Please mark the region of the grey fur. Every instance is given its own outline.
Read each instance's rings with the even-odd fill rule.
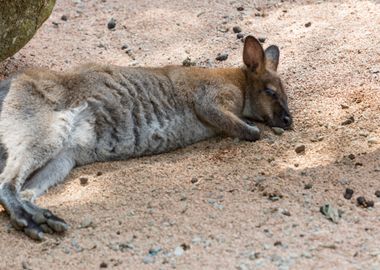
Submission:
[[[56,72],[44,70],[30,70],[20,74],[14,79],[0,83],[0,129],[1,141],[4,147],[0,147],[0,161],[7,164],[0,163],[2,171],[0,175],[0,201],[10,216],[13,225],[34,239],[41,239],[44,232],[61,232],[67,229],[66,223],[48,211],[35,206],[32,202],[50,187],[63,181],[73,167],[100,161],[119,160],[165,152],[197,142],[222,133],[245,140],[254,141],[260,138],[260,129],[242,120],[243,116],[258,119],[267,119],[269,123],[275,123],[287,127],[282,121],[283,116],[290,118],[281,82],[274,72],[261,69],[255,73],[245,68],[211,70],[195,68],[186,68],[173,66],[162,68],[132,68],[113,66],[85,65],[70,73],[61,74]],[[264,55],[262,47],[256,39],[250,37],[248,47],[250,51],[244,53],[248,61],[265,61],[264,57],[252,57],[254,53]],[[276,101],[271,100],[262,90],[268,84],[279,93]],[[265,62],[258,63],[252,62],[251,66],[265,67]]]

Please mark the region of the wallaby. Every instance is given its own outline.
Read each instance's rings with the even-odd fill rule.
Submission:
[[[253,141],[260,139],[260,130],[250,121],[260,121],[272,126],[288,128],[293,124],[287,103],[287,97],[280,79],[276,72],[279,59],[279,48],[273,45],[264,50],[259,42],[253,36],[247,36],[244,43],[243,56],[244,66],[239,68],[218,68],[212,69],[192,67],[169,66],[160,68],[136,68],[105,65],[84,65],[69,73],[63,73],[39,69],[30,69],[0,84],[0,132],[3,149],[0,154],[2,171],[0,178],[0,202],[9,215],[12,224],[31,238],[41,240],[45,233],[64,232],[68,227],[64,220],[52,214],[49,210],[40,208],[34,204],[34,200],[52,186],[62,181],[74,167],[95,162],[117,160],[161,153],[197,142],[222,133],[244,140]]]

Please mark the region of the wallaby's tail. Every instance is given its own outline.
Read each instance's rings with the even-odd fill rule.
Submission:
[[[0,81],[0,115],[2,110],[4,100],[9,91],[9,90],[11,83],[11,79],[7,79],[7,80]],[[0,174],[3,170],[7,159],[7,154],[6,150],[0,140]]]

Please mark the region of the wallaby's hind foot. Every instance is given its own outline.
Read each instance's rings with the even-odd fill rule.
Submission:
[[[11,223],[16,229],[21,230],[27,235],[33,239],[38,240],[43,240],[44,237],[44,233],[63,232],[67,230],[68,226],[64,220],[56,216],[46,209],[40,208],[28,201],[20,199],[15,190],[10,184],[6,183],[0,187],[0,201],[10,215]]]

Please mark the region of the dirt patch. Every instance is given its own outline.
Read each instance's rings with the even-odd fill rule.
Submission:
[[[64,237],[54,236],[41,243],[33,242],[12,229],[4,212],[0,216],[0,269],[46,269],[50,268],[81,269],[111,268],[122,269],[374,269],[380,268],[380,202],[375,193],[380,187],[380,17],[378,1],[292,1],[286,4],[275,1],[266,6],[250,1],[117,1],[63,0],[58,2],[52,15],[26,47],[0,66],[0,76],[6,77],[12,72],[31,66],[41,66],[61,71],[87,61],[127,65],[150,65],[180,64],[188,57],[198,65],[216,67],[241,65],[242,43],[237,34],[252,34],[265,40],[264,45],[277,44],[281,49],[280,73],[288,91],[290,107],[294,116],[295,129],[278,137],[265,127],[262,141],[252,143],[225,138],[215,138],[171,153],[120,162],[96,164],[76,169],[65,184],[53,189],[38,201],[39,205],[49,208],[67,220],[71,227]],[[336,224],[321,214],[320,207],[328,203],[343,213]],[[356,205],[359,196],[374,201],[374,207],[364,208]],[[343,197],[347,188],[355,190],[349,201]],[[216,61],[217,53],[229,55],[225,61]],[[112,17],[116,26],[110,30],[107,26]],[[297,153],[294,148],[304,144],[305,150]],[[234,33],[233,26],[241,27],[241,33]],[[351,116],[353,121],[342,126]],[[87,178],[85,185],[81,179]]]

